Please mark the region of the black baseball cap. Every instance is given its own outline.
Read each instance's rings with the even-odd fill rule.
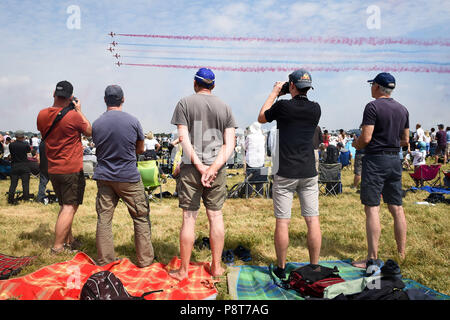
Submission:
[[[55,92],[55,96],[62,97],[67,99],[71,97],[73,93],[73,87],[71,83],[67,81],[60,81],[56,86]]]
[[[121,104],[124,96],[123,91],[120,86],[116,85],[109,85],[105,90],[105,101],[108,107],[109,106],[117,106]]]
[[[372,80],[368,80],[369,83],[373,83],[374,82],[383,87],[390,89],[394,89],[396,84],[395,78],[389,73],[388,73],[382,72],[384,73],[380,73]]]

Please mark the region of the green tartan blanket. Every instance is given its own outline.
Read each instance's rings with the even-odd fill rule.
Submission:
[[[271,276],[270,267],[256,266],[236,266],[234,267],[229,267],[229,271],[227,277],[229,292],[230,296],[236,300],[305,300],[296,291],[283,289],[274,282],[278,278]],[[353,267],[350,260],[345,260],[341,261],[319,261],[320,265],[332,268],[335,266],[339,269],[339,274],[345,281],[358,279],[364,276],[365,270],[360,268]],[[436,299],[441,300],[450,300],[450,296],[442,294],[420,284],[413,280],[402,278],[406,286],[404,290],[415,288]],[[309,264],[307,263],[295,263],[291,262],[286,264],[286,273],[288,274],[293,270],[297,268]]]

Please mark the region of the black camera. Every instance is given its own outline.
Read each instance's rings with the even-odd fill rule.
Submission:
[[[73,98],[69,105],[71,109],[75,109],[75,103],[78,103],[78,99],[75,97],[73,97]]]
[[[282,87],[278,96],[281,96],[286,94],[290,92],[289,89],[289,82],[285,82]]]

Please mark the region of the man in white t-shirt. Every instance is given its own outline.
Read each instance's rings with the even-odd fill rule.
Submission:
[[[414,136],[414,140],[418,142],[424,141],[424,131],[421,127],[421,124],[418,123],[416,126],[416,132]]]

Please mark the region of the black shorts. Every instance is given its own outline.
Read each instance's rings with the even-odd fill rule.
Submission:
[[[84,172],[82,171],[78,173],[66,174],[49,174],[52,185],[60,206],[64,204],[71,205],[81,205],[83,201],[85,188],[86,183],[85,182]]]
[[[398,154],[393,155],[379,154],[366,154],[362,160],[362,169],[361,190],[360,197],[362,204],[369,206],[379,206],[381,196],[382,194],[384,203],[401,206],[402,204],[402,165]]]

